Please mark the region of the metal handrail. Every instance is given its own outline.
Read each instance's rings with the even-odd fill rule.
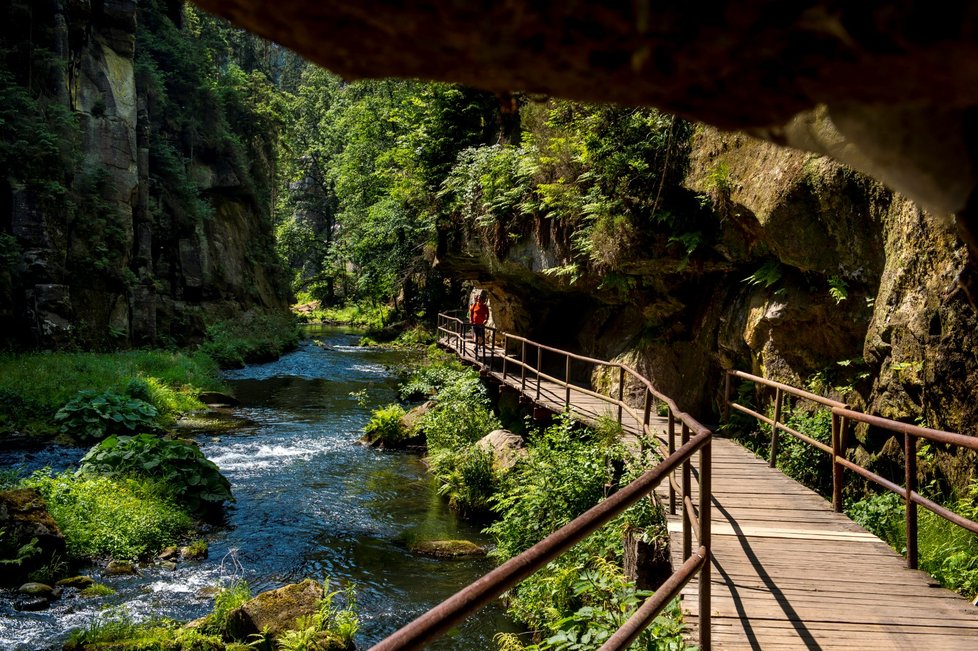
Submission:
[[[725,415],[729,417],[729,408],[752,416],[772,426],[772,467],[776,448],[776,432],[780,429],[828,453],[832,459],[833,475],[833,506],[841,513],[842,507],[843,471],[847,469],[904,498],[906,518],[907,546],[907,563],[909,568],[917,569],[919,560],[918,547],[917,504],[937,515],[971,532],[978,534],[978,523],[962,516],[920,495],[917,491],[917,460],[915,439],[919,438],[949,445],[954,445],[978,451],[978,438],[914,425],[855,411],[843,403],[825,398],[796,388],[739,371],[728,370],[726,375],[724,407]],[[859,422],[904,435],[904,487],[846,458],[846,434],[852,422]],[[827,446],[779,423],[783,394],[794,395],[817,403],[830,409],[832,414],[832,447]],[[769,418],[731,400],[730,377],[747,380],[776,389],[774,418]]]
[[[535,572],[649,494],[665,479],[681,469],[683,477],[683,564],[632,616],[602,647],[602,651],[624,649],[635,639],[695,575],[699,572],[699,628],[701,649],[711,648],[710,564],[711,534],[711,447],[712,433],[689,415],[676,409],[674,402],[666,398],[664,402],[669,406],[669,454],[653,468],[527,550],[511,559],[424,614],[373,647],[377,651],[415,649],[436,638]],[[510,338],[520,344],[521,390],[526,391],[525,370],[534,370],[539,394],[541,350],[545,349],[581,359],[620,368],[618,399],[595,394],[621,407],[618,417],[620,423],[624,409],[635,414],[622,398],[625,367],[540,345],[525,338],[502,333],[505,346]],[[467,324],[454,317],[439,314],[438,331],[446,334],[446,346],[465,355],[464,335]],[[691,501],[692,456],[698,452],[700,456],[698,514]],[[526,360],[526,344],[537,349],[537,367],[533,368]],[[675,448],[675,424],[677,420],[682,426],[682,446]],[[650,403],[647,393],[644,414],[643,430],[648,432]],[[569,361],[565,363],[566,381],[553,380],[566,387],[569,401]],[[690,545],[695,523],[699,547],[694,554]],[[487,327],[487,336],[491,330],[494,356],[497,329]],[[657,398],[661,395],[643,378],[638,376]],[[675,510],[675,498],[671,495],[671,509]]]

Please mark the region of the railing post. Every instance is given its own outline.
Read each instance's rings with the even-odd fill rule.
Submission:
[[[670,456],[674,453],[676,448],[675,443],[675,419],[673,411],[669,407],[668,416],[668,451]],[[674,485],[674,481],[670,480],[668,483],[669,493],[669,511],[670,515],[676,515],[676,495]]]
[[[844,468],[837,460],[843,456],[844,450],[842,446],[842,440],[843,420],[841,416],[832,413],[832,470],[833,492],[833,508],[838,513],[842,513],[843,509],[843,494]]]
[[[771,439],[770,450],[770,467],[776,467],[776,463],[778,451],[779,436],[778,435],[778,426],[780,422],[780,418],[783,400],[783,394],[781,389],[777,387],[775,397],[775,405]]]
[[[708,441],[700,450],[699,503],[699,522],[700,526],[699,543],[706,550],[706,558],[700,571],[699,584],[699,617],[700,649],[707,650],[711,649],[711,525],[712,463],[711,442]]]
[[[729,370],[725,370],[724,385],[724,400],[722,408],[722,415],[725,422],[729,420],[730,412],[731,384],[731,374]]]
[[[916,439],[905,431],[904,436],[905,466],[906,533],[907,557],[907,566],[911,569],[918,569],[917,503],[912,500],[912,493],[916,490],[917,474]]]
[[[491,373],[494,367],[495,353],[495,331],[494,327],[491,331],[490,357],[489,369]],[[490,330],[488,327],[485,329]]]
[[[525,340],[521,342],[521,393],[525,394],[526,380],[526,342]]]
[[[652,394],[646,386],[646,389],[644,399],[643,422],[642,431],[642,435],[645,436],[649,434],[650,415],[652,399]]]
[[[682,534],[683,556],[684,561],[690,558],[692,551],[692,525],[686,503],[686,498],[691,496],[691,461],[688,456],[683,462],[682,467],[682,493],[681,508],[683,516],[683,530]],[[682,427],[681,444],[684,445],[689,441],[690,436],[689,427],[684,421]]]
[[[618,401],[618,410],[617,421],[620,426],[622,424],[623,408],[624,385],[625,371],[624,366],[619,366],[619,378]]]
[[[504,381],[507,377],[507,370],[508,348],[508,335],[505,331],[503,334],[503,338],[502,369],[502,375]]]
[[[569,355],[566,355],[565,358],[565,409],[569,409],[570,401],[570,395],[571,391],[570,384],[571,359]]]
[[[540,398],[541,384],[542,352],[542,347],[537,343],[537,349],[538,353],[537,355],[536,376],[537,380],[536,393],[536,399],[538,402]]]

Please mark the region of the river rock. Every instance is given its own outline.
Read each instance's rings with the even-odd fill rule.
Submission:
[[[113,560],[108,563],[104,570],[104,575],[136,575],[138,572],[134,564],[127,561],[123,561]]]
[[[273,638],[295,627],[296,618],[314,615],[318,610],[320,601],[324,596],[323,585],[308,578],[300,583],[288,585],[279,589],[263,592],[229,613],[228,618],[227,631],[233,638],[243,640],[252,635],[266,633]]]
[[[170,560],[178,556],[179,552],[179,548],[176,546],[168,546],[162,551],[158,554],[157,558],[161,560]]]
[[[44,597],[50,600],[58,597],[59,592],[51,586],[43,583],[35,582],[29,582],[20,586],[18,592],[23,595]]]
[[[16,600],[13,605],[15,610],[23,612],[33,612],[47,609],[50,605],[50,601],[48,598],[40,596],[31,596]]]
[[[525,457],[527,453],[524,440],[519,436],[508,430],[500,429],[495,430],[479,440],[476,444],[479,449],[490,453],[493,460],[493,467],[498,470],[510,470],[521,458]]]
[[[64,538],[57,525],[48,512],[46,504],[40,494],[35,489],[17,489],[0,493],[0,531],[5,532],[0,542],[0,558],[12,560],[21,557],[20,564],[8,564],[0,575],[0,585],[17,585],[24,581],[30,573],[49,563],[56,555],[63,557],[65,553],[65,543]],[[30,548],[32,540],[34,551],[28,552],[23,551]]]
[[[60,580],[56,584],[57,586],[81,589],[83,589],[95,584],[95,580],[88,576],[79,575],[79,576],[65,578]]]
[[[236,406],[240,404],[236,398],[228,394],[215,391],[205,391],[198,394],[198,399],[202,402],[210,406]]]
[[[177,567],[177,562],[163,560],[158,563],[159,567],[166,570],[170,571],[174,571]]]
[[[184,560],[197,560],[206,559],[208,555],[208,548],[206,544],[195,544],[186,546],[180,548],[180,558]]]
[[[466,540],[435,540],[431,541],[417,541],[411,545],[410,550],[414,553],[422,555],[443,558],[450,558],[468,556],[482,556],[486,553],[484,549],[476,544]]]

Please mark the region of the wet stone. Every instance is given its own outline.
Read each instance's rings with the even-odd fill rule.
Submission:
[[[55,589],[49,585],[37,582],[31,582],[21,585],[18,591],[21,594],[32,596],[38,596],[50,599],[57,596]]]
[[[80,576],[70,577],[59,580],[56,584],[58,586],[73,588],[83,589],[94,584],[96,582],[91,577],[79,575]]]
[[[31,596],[16,600],[13,605],[15,610],[23,612],[31,612],[45,610],[50,606],[50,600],[41,596]]]
[[[134,575],[138,573],[133,563],[125,561],[112,561],[105,567],[104,574],[109,575]]]

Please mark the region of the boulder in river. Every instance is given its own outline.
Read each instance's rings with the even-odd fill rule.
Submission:
[[[485,555],[485,549],[467,540],[433,540],[429,541],[416,541],[410,545],[410,551],[417,554],[428,556],[443,558],[449,558],[479,556]]]
[[[0,585],[17,585],[25,580],[30,573],[50,563],[55,556],[65,557],[65,540],[57,525],[47,510],[47,506],[40,494],[35,489],[16,489],[0,493],[0,558],[11,562],[5,563],[4,573],[0,573]]]
[[[108,563],[104,570],[104,574],[109,575],[134,575],[139,573],[133,563],[126,561],[113,560]]]
[[[50,600],[58,597],[61,591],[47,584],[36,582],[29,582],[19,586],[18,593],[23,595],[44,597]]]
[[[50,601],[48,598],[40,596],[28,596],[14,601],[13,606],[15,610],[23,612],[30,612],[44,610],[50,606]]]

